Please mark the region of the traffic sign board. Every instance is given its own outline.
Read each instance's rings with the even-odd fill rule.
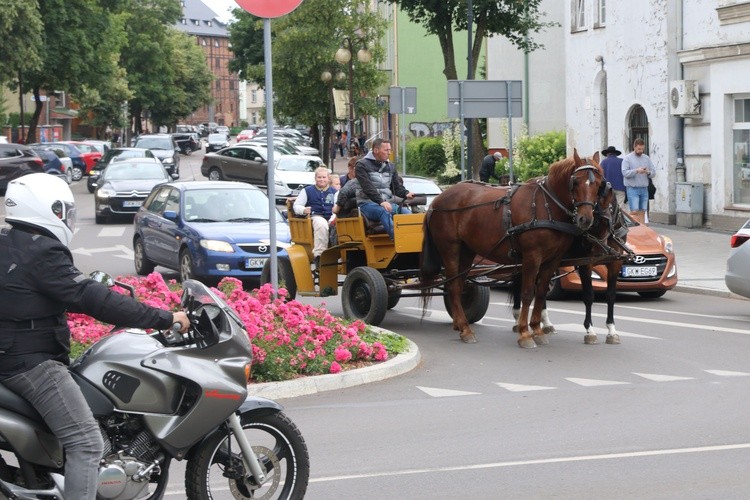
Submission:
[[[276,18],[287,14],[291,12],[301,4],[302,0],[235,0],[240,7],[251,14],[258,17],[265,18]]]

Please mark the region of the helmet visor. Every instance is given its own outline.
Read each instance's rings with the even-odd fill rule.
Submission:
[[[76,212],[75,204],[71,202],[65,202],[57,199],[52,205],[51,209],[54,214],[67,226],[71,233],[75,232]]]

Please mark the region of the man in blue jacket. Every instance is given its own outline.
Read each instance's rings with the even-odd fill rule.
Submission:
[[[623,210],[628,210],[625,204],[626,196],[626,191],[623,178],[622,169],[622,158],[619,157],[622,153],[613,146],[610,146],[601,152],[605,158],[600,165],[603,169],[606,180],[610,183],[615,195],[618,206]]]

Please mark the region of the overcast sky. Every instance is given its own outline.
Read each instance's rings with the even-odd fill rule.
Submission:
[[[231,11],[235,8],[239,7],[234,0],[204,0],[204,3],[209,6],[212,10],[216,12],[223,21],[227,21],[231,19]]]

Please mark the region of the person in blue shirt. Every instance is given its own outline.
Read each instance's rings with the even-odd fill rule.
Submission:
[[[336,222],[332,212],[337,190],[330,186],[329,171],[327,167],[322,166],[315,169],[315,185],[307,186],[300,193],[293,205],[293,212],[299,216],[309,215],[312,221],[313,231],[313,250],[314,264],[318,266],[320,256],[328,246],[329,240],[330,226]]]
[[[607,149],[600,151],[605,158],[599,163],[603,170],[606,180],[610,183],[615,194],[618,206],[623,210],[627,210],[626,203],[626,189],[624,183],[622,171],[622,158],[619,157],[622,153],[613,146],[609,146]]]

